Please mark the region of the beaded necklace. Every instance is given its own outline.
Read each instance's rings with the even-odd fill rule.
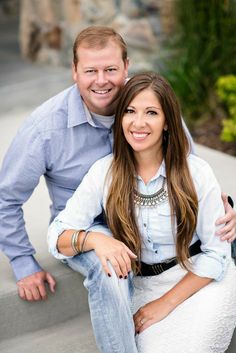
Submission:
[[[138,206],[145,207],[155,207],[166,201],[168,197],[168,192],[166,188],[166,180],[164,177],[163,180],[162,186],[156,193],[149,195],[147,195],[140,193],[136,190],[134,190],[134,204]]]

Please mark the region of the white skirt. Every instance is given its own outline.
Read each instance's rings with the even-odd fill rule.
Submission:
[[[236,323],[236,267],[232,261],[229,266],[225,277],[219,282],[214,281],[189,298],[180,305],[163,320],[151,326],[140,334],[135,336],[139,353],[220,353],[225,352],[230,343]],[[178,265],[158,275],[150,277],[135,277],[134,282],[135,290],[133,302],[133,307],[134,313],[142,306],[151,301],[160,297],[174,286],[187,272]]]

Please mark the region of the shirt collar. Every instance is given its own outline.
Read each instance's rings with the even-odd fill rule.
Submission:
[[[67,127],[69,128],[86,123],[88,123],[92,126],[97,128],[102,126],[96,124],[94,121],[90,112],[83,100],[80,94],[80,92],[76,84],[72,86],[72,90],[70,93],[68,100],[68,122]]]
[[[88,117],[84,108],[83,100],[82,99],[78,88],[76,84],[74,84],[70,93],[68,100],[68,122],[67,127],[69,128],[86,123],[91,123],[88,121]]]

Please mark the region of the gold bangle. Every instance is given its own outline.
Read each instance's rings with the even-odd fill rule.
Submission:
[[[80,229],[79,231],[77,231],[72,234],[71,241],[71,246],[73,251],[75,255],[77,255],[81,252],[80,251],[78,247],[78,237],[81,231]]]
[[[87,231],[86,230],[85,235],[83,239],[80,252],[83,253],[84,251],[84,247],[88,236],[90,232],[91,231]]]

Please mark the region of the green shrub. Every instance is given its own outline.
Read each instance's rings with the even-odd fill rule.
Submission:
[[[221,136],[221,140],[229,142],[232,141],[236,141],[236,75],[226,75],[228,76],[223,76],[218,79],[216,83],[216,90],[217,94],[220,99],[224,104],[228,114],[228,119],[223,119],[223,128]]]
[[[236,72],[236,38],[235,34],[236,22],[236,0],[175,0],[176,26],[175,30],[171,38],[169,38],[166,44],[170,51],[169,59],[165,63],[165,70],[161,72],[168,78],[179,97],[185,118],[195,120],[204,115],[214,115],[216,100],[214,97],[215,83],[218,77]]]

